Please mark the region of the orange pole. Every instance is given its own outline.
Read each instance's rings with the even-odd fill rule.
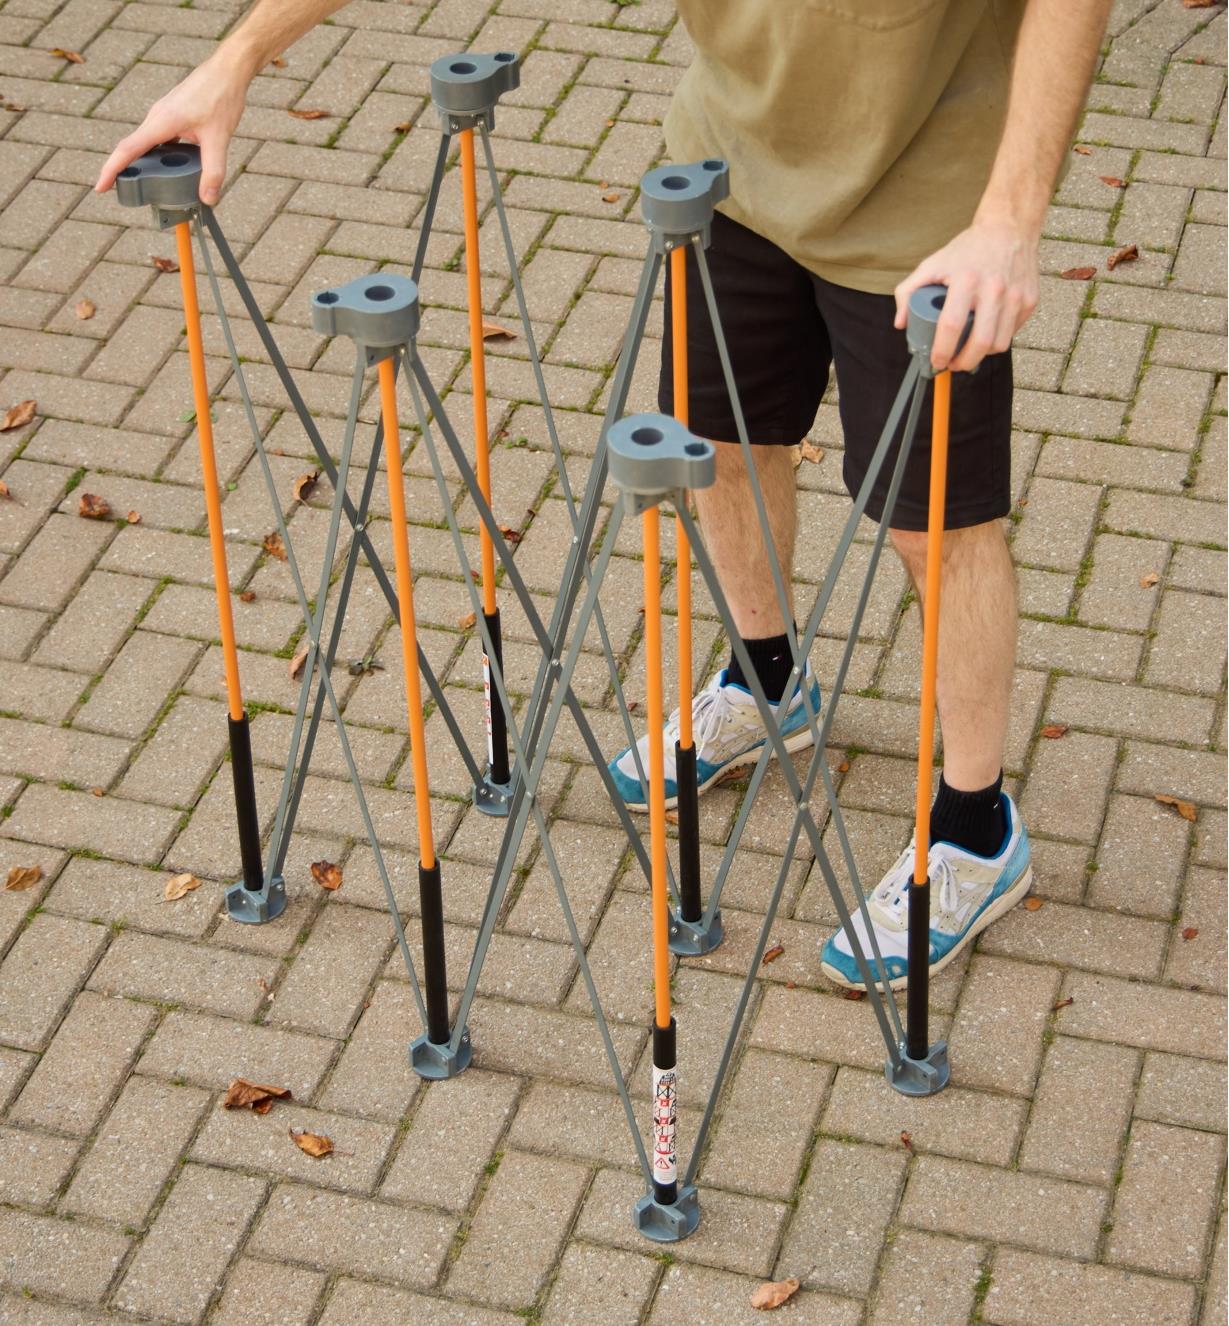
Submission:
[[[423,711],[418,663],[409,539],[397,413],[394,362],[391,357],[380,361],[378,368],[398,601],[401,629],[402,652],[420,849],[420,865],[429,871],[436,863],[430,805]]]
[[[666,832],[664,782],[664,724],[660,582],[660,531],[659,510],[655,505],[643,513],[645,636],[646,652],[647,716],[649,743],[649,800],[651,851],[651,886],[656,1024],[664,1029],[671,1021],[670,992],[669,913],[666,879]]]
[[[923,644],[916,816],[916,841],[914,885],[928,883],[929,822],[933,790],[933,744],[935,723],[939,642],[940,590],[945,514],[951,388],[951,372],[945,371],[936,375],[934,382],[926,573],[923,607]]]
[[[207,517],[230,719],[238,722],[244,718],[222,518],[220,493],[213,439],[208,383],[203,346],[189,222],[183,221],[175,227],[181,285]]]
[[[459,134],[471,363],[472,408],[475,438],[476,474],[481,492],[489,507],[491,501],[491,479],[486,390],[475,156],[473,130],[468,128]],[[479,530],[483,612],[489,617],[496,611],[494,545],[485,523],[480,521]]]
[[[675,515],[676,547],[678,634],[679,717],[679,746],[686,751],[693,745],[692,718],[692,594],[690,545],[682,519]],[[670,274],[672,305],[672,361],[674,410],[675,416],[685,427],[689,421],[689,379],[687,339],[686,249],[681,246],[672,251],[670,257]]]

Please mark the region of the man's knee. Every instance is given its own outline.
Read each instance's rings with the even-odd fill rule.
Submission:
[[[972,526],[945,531],[943,543],[944,562],[948,563],[965,555],[976,555],[1006,543],[1002,520],[995,520]],[[893,546],[908,570],[916,578],[925,570],[928,535],[926,531],[891,528],[889,532]]]

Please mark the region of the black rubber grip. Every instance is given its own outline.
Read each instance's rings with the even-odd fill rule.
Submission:
[[[488,754],[489,758],[489,777],[492,782],[500,785],[507,784],[511,778],[508,753],[507,719],[502,700],[494,683],[493,677],[488,671],[490,737]],[[492,655],[488,668],[492,662],[502,677],[503,673],[503,659],[500,614],[498,609],[492,614],[482,614],[491,639]]]
[[[909,887],[908,930],[907,938],[908,984],[906,1026],[906,1052],[911,1059],[925,1059],[929,1051],[928,1001],[930,944],[929,926],[930,912],[930,883],[921,884],[911,883]]]
[[[698,818],[697,759],[695,745],[684,749],[676,741],[675,746],[679,851],[679,881],[680,915],[686,922],[699,922],[702,916],[702,906],[700,880],[700,844]]]
[[[427,1016],[427,1038],[433,1044],[443,1044],[449,1040],[449,1017],[441,878],[439,860],[429,868],[419,866],[420,905],[422,931],[423,963],[423,984]]]
[[[249,721],[246,714],[237,720],[228,716],[229,740],[238,834],[242,864],[244,887],[253,892],[259,892],[264,884],[261,854],[260,828],[257,810]]]

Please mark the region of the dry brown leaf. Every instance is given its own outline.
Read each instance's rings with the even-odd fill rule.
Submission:
[[[613,191],[602,194],[602,201],[608,203],[614,203],[620,200],[621,196],[618,192]]]
[[[10,431],[21,427],[31,422],[34,417],[36,409],[36,400],[24,400],[9,408],[0,422],[0,432]]]
[[[1034,896],[1030,896],[1025,899],[1023,903],[1025,910],[1032,911],[1038,910],[1043,906],[1043,902],[1041,898]]]
[[[841,997],[849,1001],[858,1001],[863,1000],[866,996],[865,990],[849,988],[841,991]]]
[[[1068,725],[1064,724],[1051,724],[1043,727],[1040,734],[1043,738],[1050,739],[1058,739],[1064,736],[1068,730]]]
[[[393,129],[395,133],[404,134],[409,133],[412,127],[412,122],[407,120],[394,125]]]
[[[493,339],[514,338],[518,334],[515,330],[494,322],[484,319],[482,323],[482,335],[484,340]]]
[[[667,810],[665,813],[665,818],[667,823],[677,826],[679,823],[679,817],[677,811],[671,810]]]
[[[315,121],[330,117],[331,113],[325,110],[319,109],[308,109],[304,110],[296,109],[291,109],[287,112],[296,119],[307,121]]]
[[[770,948],[764,955],[762,959],[762,964],[767,965],[775,961],[785,952],[784,945],[778,944]]]
[[[10,101],[3,102],[3,110],[14,113],[22,113],[28,108],[24,105]]]
[[[1053,1006],[1053,1011],[1057,1012],[1066,1007],[1070,1006],[1075,1002],[1074,997],[1066,997],[1055,1002]]]
[[[1083,145],[1078,144],[1073,146],[1072,150],[1077,154],[1085,156],[1092,156],[1092,149]]]
[[[311,873],[314,880],[323,888],[329,891],[335,891],[341,887],[343,880],[343,872],[341,867],[336,864],[326,860],[321,860],[311,864]]]
[[[251,590],[246,590],[237,595],[242,603],[251,603],[257,598],[255,591]]]
[[[1173,808],[1183,819],[1193,823],[1197,821],[1197,808],[1194,803],[1166,794],[1155,794],[1155,800],[1160,803]]]
[[[1099,177],[1102,182],[1111,187],[1117,188],[1121,188],[1125,187],[1125,182],[1120,178],[1112,176],[1106,176],[1104,175]]]
[[[818,464],[824,456],[824,450],[808,439],[804,439],[800,446],[800,461],[805,461]]]
[[[289,677],[292,681],[297,679],[304,667],[310,648],[310,643],[304,643],[295,653],[289,663]]]
[[[334,1150],[332,1142],[329,1137],[291,1128],[287,1131],[291,1139],[304,1153],[314,1158],[324,1158]]]
[[[845,773],[849,771],[851,767],[851,763],[848,759],[844,759],[837,765],[837,773]]]
[[[50,54],[74,64],[85,64],[85,59],[81,54],[77,52],[59,47],[49,49]]]
[[[1189,9],[1211,7],[1215,4],[1220,3],[1220,0],[1183,0],[1184,7]]]
[[[277,68],[283,68],[287,67],[287,61],[283,58],[279,56],[272,58],[269,62],[270,65]]]
[[[1145,588],[1151,588],[1158,584],[1160,578],[1158,573],[1154,571],[1147,574],[1140,579],[1140,587]]]
[[[773,1310],[785,1303],[797,1293],[800,1287],[800,1279],[793,1277],[780,1281],[762,1283],[753,1293],[749,1302],[752,1307],[761,1310]]]
[[[476,624],[476,615],[473,611],[458,619],[458,628],[462,630],[471,630]]]
[[[86,299],[82,299],[75,305],[74,312],[78,320],[88,320],[94,317],[97,310],[97,306],[92,300]]]
[[[16,892],[24,891],[34,886],[41,880],[43,873],[39,865],[25,867],[15,866],[8,871],[5,887],[5,891]]]
[[[911,1134],[907,1131],[900,1132],[900,1141],[906,1150],[912,1153],[913,1147]]]
[[[256,1084],[243,1079],[234,1079],[230,1084],[222,1104],[225,1109],[251,1108],[262,1114],[267,1113],[275,1100],[293,1098],[290,1088]]]
[[[1199,933],[1198,927],[1186,927],[1181,932],[1181,938],[1185,941],[1193,940]]]
[[[105,519],[110,517],[112,513],[111,506],[105,498],[92,493],[82,492],[79,499],[78,508],[78,514],[82,517],[90,519]]]
[[[510,545],[515,546],[524,538],[523,534],[519,531],[508,525],[499,525],[499,532]]]
[[[105,790],[101,787],[95,787],[90,790],[92,795],[99,798],[105,796]]]
[[[151,260],[153,265],[161,272],[166,273],[173,273],[179,271],[179,264],[175,260],[159,256],[154,256]]]
[[[1097,269],[1094,267],[1085,266],[1081,267],[1075,267],[1065,270],[1060,274],[1061,279],[1070,280],[1088,280],[1095,276]]]
[[[305,503],[307,499],[313,492],[319,477],[319,471],[310,471],[298,477],[294,482],[292,492],[295,500]]]
[[[201,880],[188,871],[175,875],[167,881],[164,891],[164,901],[176,901],[199,887]]]
[[[262,541],[262,546],[265,552],[276,559],[282,561],[288,560],[285,547],[280,535],[276,530],[267,534]]]
[[[12,500],[12,496],[9,488],[6,482],[0,479],[0,499],[7,499]]]
[[[1138,247],[1133,243],[1120,248],[1109,256],[1106,263],[1107,270],[1113,271],[1119,264],[1136,261],[1139,257]]]

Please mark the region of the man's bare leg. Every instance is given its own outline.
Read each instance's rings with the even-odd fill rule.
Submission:
[[[937,701],[943,740],[945,782],[954,790],[970,792],[986,788],[998,779],[1003,765],[1017,638],[1017,593],[1015,573],[1000,521],[945,532],[942,576]],[[921,601],[926,573],[926,533],[892,529],[891,538],[908,571]]]
[[[768,552],[756,516],[751,484],[739,444],[719,443],[716,448],[716,482],[708,488],[696,490],[695,498],[705,544],[740,635],[745,639],[775,637],[786,631],[774,585]],[[792,573],[796,533],[796,482],[790,447],[764,446],[752,449],[774,542],[793,613]]]

